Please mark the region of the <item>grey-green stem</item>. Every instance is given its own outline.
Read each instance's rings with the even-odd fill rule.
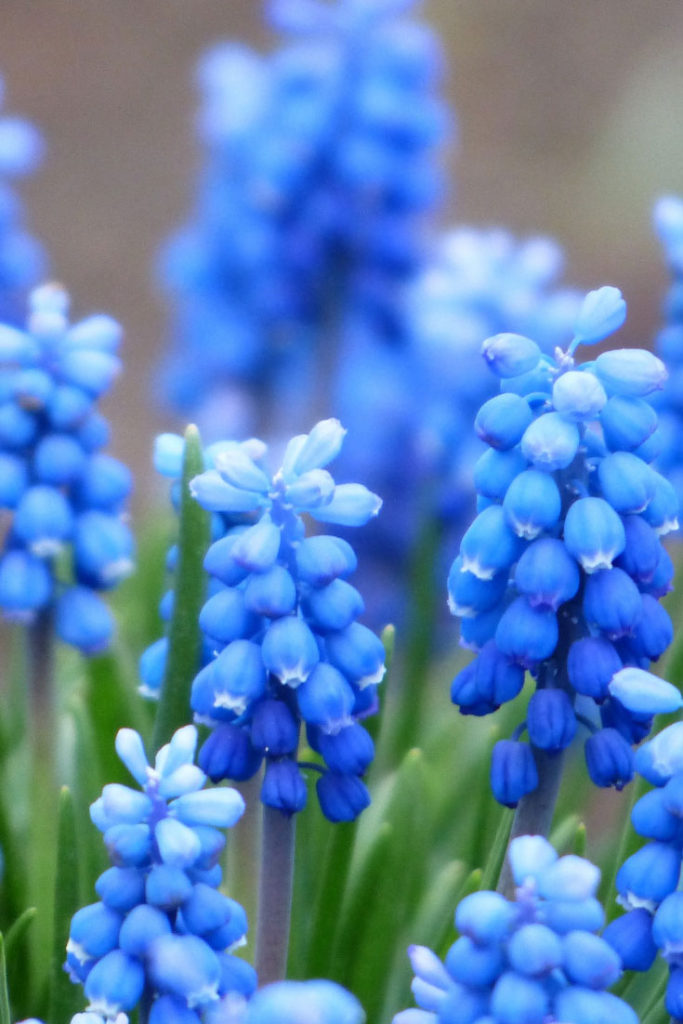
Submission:
[[[286,973],[291,915],[295,838],[295,815],[288,816],[276,809],[265,806],[263,810],[262,841],[259,886],[259,901],[256,943],[256,968],[261,986],[284,978]]]

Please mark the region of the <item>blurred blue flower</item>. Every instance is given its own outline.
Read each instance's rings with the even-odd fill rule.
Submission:
[[[0,117],[0,323],[20,324],[24,316],[26,297],[30,288],[36,285],[45,272],[46,260],[42,246],[27,231],[23,223],[23,209],[9,182],[33,171],[40,162],[43,152],[43,141],[38,131],[29,121],[3,113]],[[0,76],[0,108],[4,99],[4,83]]]
[[[107,315],[93,315],[71,326],[68,321],[69,296],[59,285],[47,285],[32,291],[26,330],[0,323],[0,500],[5,526],[0,554],[0,608],[7,619],[31,623],[39,613],[52,608],[59,637],[90,655],[107,647],[113,631],[113,618],[98,592],[115,587],[133,568],[134,543],[125,515],[125,504],[133,483],[129,469],[101,450],[110,437],[108,425],[96,408],[96,401],[107,392],[121,368],[117,354],[122,328]]]
[[[592,732],[586,744],[587,767],[595,784],[623,786],[634,772],[630,746],[647,735],[654,715],[681,707],[679,690],[646,671],[671,643],[673,631],[669,616],[657,601],[670,587],[671,565],[659,538],[677,526],[676,498],[668,481],[651,467],[651,454],[643,447],[658,422],[649,400],[667,377],[663,362],[646,350],[624,349],[601,353],[594,362],[576,365],[573,354],[579,345],[598,341],[624,321],[625,309],[619,290],[609,287],[589,293],[579,311],[573,340],[565,350],[557,346],[553,359],[529,338],[508,333],[483,343],[483,356],[501,382],[502,392],[484,403],[474,422],[479,435],[490,447],[478,462],[474,477],[482,500],[479,513],[464,535],[448,579],[450,609],[462,618],[461,643],[481,653],[454,679],[451,696],[463,714],[485,715],[517,695],[522,684],[503,685],[513,668],[530,671],[537,681],[524,724],[494,748],[491,778],[495,797],[511,807],[538,785],[534,752],[556,755],[571,743],[577,731],[577,717]],[[526,729],[530,746],[519,741]]]

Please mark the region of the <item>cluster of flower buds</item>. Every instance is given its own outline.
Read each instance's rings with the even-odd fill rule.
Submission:
[[[19,117],[5,115],[0,117],[0,322],[20,323],[24,317],[26,292],[37,283],[45,271],[45,260],[41,245],[22,227],[23,213],[21,205],[8,182],[33,171],[42,157],[43,145],[40,135],[32,124]],[[0,106],[2,106],[4,87],[0,77]]]
[[[311,362],[330,344],[330,324],[346,329],[348,320],[369,322],[382,334],[396,329],[398,291],[413,274],[421,257],[424,216],[440,196],[442,169],[435,156],[448,120],[438,92],[442,63],[436,37],[409,12],[415,0],[270,2],[268,7],[271,24],[286,37],[284,45],[268,58],[231,43],[210,50],[201,61],[198,77],[203,99],[197,125],[206,156],[200,191],[191,220],[167,248],[164,260],[165,283],[177,300],[174,327],[176,346],[166,370],[171,403],[190,411],[206,437],[237,436],[233,404],[215,401],[221,391],[238,389],[244,400],[281,398],[291,379],[297,379],[296,407],[305,409],[316,375]],[[245,430],[256,429],[252,418]]]
[[[460,934],[442,962],[428,947],[411,946],[409,953],[415,976],[411,989],[421,1010],[405,1010],[394,1017],[393,1024],[496,1024],[540,1024],[544,1021],[564,1021],[585,1024],[608,1021],[612,1024],[637,1024],[637,1014],[624,1002],[606,990],[621,976],[622,963],[612,947],[596,933],[604,924],[604,912],[595,895],[601,871],[582,857],[571,855],[560,857],[542,836],[520,836],[510,843],[509,858],[516,889],[514,899],[508,900],[498,892],[480,891],[465,897],[455,911],[455,925]]]
[[[221,870],[218,862],[226,840],[221,830],[234,825],[245,809],[242,797],[231,788],[202,789],[207,777],[193,762],[198,737],[194,725],[178,730],[149,766],[140,735],[128,728],[118,731],[116,750],[142,791],[116,783],[105,786],[101,797],[91,806],[91,818],[103,835],[112,866],[98,878],[95,887],[101,901],[79,909],[72,919],[65,967],[74,982],[83,984],[91,1012],[110,1020],[135,1008],[143,999],[150,1008],[150,1024],[179,1020],[199,1024],[207,1014],[245,1002],[257,986],[255,972],[248,963],[232,955],[231,950],[244,941],[248,923],[242,906],[220,892]]]
[[[632,745],[647,735],[654,715],[681,707],[679,691],[646,671],[672,641],[672,622],[657,600],[669,590],[674,567],[659,538],[677,526],[677,501],[673,486],[650,465],[659,451],[656,414],[648,399],[667,378],[663,362],[643,349],[605,351],[590,363],[574,365],[576,346],[601,341],[624,322],[625,304],[617,288],[605,287],[588,294],[577,318],[574,338],[568,349],[545,357],[532,339],[512,334],[497,335],[483,343],[483,356],[501,382],[501,393],[483,404],[474,422],[477,433],[489,446],[474,468],[480,513],[466,532],[449,575],[449,603],[454,614],[461,616],[461,643],[478,651],[477,657],[454,679],[450,695],[463,713],[485,715],[520,694],[526,669],[537,679],[525,720],[512,739],[499,741],[493,752],[492,787],[497,800],[512,807],[538,784],[535,750],[556,755],[573,741],[579,720],[591,731],[585,747],[587,767],[595,784],[623,786],[633,775]],[[530,744],[518,741],[525,728]]]
[[[678,889],[683,853],[683,723],[678,722],[666,728],[637,751],[635,762],[637,772],[654,787],[635,803],[631,816],[634,831],[650,841],[624,862],[617,875],[618,901],[628,913],[609,924],[604,936],[618,952],[626,969],[644,971],[650,968],[658,952],[671,966],[666,998],[666,1008],[673,1019],[683,1018],[683,894]]]
[[[108,645],[114,625],[109,611],[98,592],[116,586],[133,568],[133,539],[122,510],[131,488],[131,474],[125,465],[101,451],[109,437],[109,426],[94,406],[121,369],[116,353],[121,337],[121,326],[107,315],[93,315],[71,326],[68,321],[68,294],[58,285],[46,285],[32,292],[26,330],[0,324],[0,514],[4,529],[0,557],[0,609],[7,618],[28,624],[43,610],[54,609],[58,636],[87,653],[96,653]]]

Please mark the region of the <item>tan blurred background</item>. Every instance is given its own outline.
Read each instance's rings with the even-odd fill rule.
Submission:
[[[664,191],[683,191],[683,0],[426,0],[425,12],[444,39],[450,63],[449,90],[458,115],[460,143],[453,165],[454,190],[445,223],[504,224],[518,232],[554,234],[566,248],[568,281],[588,288],[607,282],[621,286],[631,306],[625,341],[647,344],[656,323],[658,302],[667,281],[650,228],[651,201]],[[50,151],[43,169],[23,190],[33,231],[47,244],[56,274],[72,291],[76,316],[102,308],[124,321],[126,371],[107,407],[115,428],[113,450],[140,469],[147,465],[154,431],[178,426],[161,420],[148,394],[151,368],[163,345],[163,311],[153,284],[152,266],[158,244],[185,210],[197,161],[190,128],[194,99],[191,70],[201,48],[219,38],[237,37],[255,45],[267,45],[260,0],[0,0],[0,69],[7,84],[7,111],[28,115],[45,133]]]

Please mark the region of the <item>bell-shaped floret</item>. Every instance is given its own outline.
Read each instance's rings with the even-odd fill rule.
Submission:
[[[596,571],[587,578],[584,592],[583,609],[587,621],[596,627],[610,639],[617,639],[630,633],[636,626],[642,614],[642,600],[636,584],[626,573],[617,568]]]
[[[332,772],[339,773],[343,775],[359,775],[364,773],[374,758],[374,744],[370,735],[359,723],[353,722],[336,733],[326,733],[322,731],[317,731],[315,744],[317,749]]]
[[[362,614],[365,607],[363,599],[357,589],[343,579],[336,579],[324,587],[312,589],[307,596],[303,606],[306,616],[316,629],[323,632],[338,631],[346,628]]]
[[[121,928],[119,939],[119,946],[122,951],[130,956],[142,958],[146,955],[150,945],[158,936],[170,934],[171,927],[168,915],[153,906],[143,903],[132,909],[125,919]]]
[[[641,398],[618,395],[610,397],[601,411],[600,416],[605,442],[611,451],[634,451],[644,444],[657,428],[657,414],[649,402]]]
[[[113,910],[125,913],[144,901],[145,895],[145,880],[142,874],[135,868],[110,867],[100,875],[95,884],[95,890],[104,904]]]
[[[314,587],[324,586],[337,578],[347,578],[357,567],[357,558],[350,544],[341,538],[320,535],[303,539],[297,546],[295,554],[297,573],[300,580]]]
[[[385,654],[381,639],[367,627],[357,622],[353,622],[344,630],[331,633],[324,639],[328,661],[336,668],[355,686],[361,689],[381,682],[385,673]]]
[[[671,806],[669,802],[670,795],[666,787],[654,789],[646,793],[634,804],[631,814],[631,823],[638,834],[647,838],[665,842],[670,842],[678,837],[682,831],[678,803]]]
[[[71,922],[67,950],[78,962],[84,964],[93,959],[99,959],[117,947],[119,934],[123,919],[122,914],[104,903],[100,902],[80,908],[74,915]]]
[[[554,1011],[558,1021],[574,1021],[591,1022],[604,1021],[610,1024],[638,1024],[639,1019],[636,1013],[626,1002],[609,992],[593,990],[578,986],[571,986],[559,992],[555,1000]]]
[[[633,778],[634,770],[634,755],[629,743],[616,729],[608,727],[599,730],[586,740],[584,752],[588,773],[595,785],[602,787],[614,787],[619,790]]]
[[[510,333],[502,333],[489,338],[482,343],[482,356],[491,370],[500,378],[510,378],[533,370],[540,360],[541,352],[537,344],[527,337]]]
[[[490,1007],[495,1019],[518,1022],[525,1021],[543,1021],[547,1016],[550,1007],[547,991],[535,981],[509,970],[501,975],[495,985],[491,996]]]
[[[542,977],[562,966],[563,948],[561,940],[551,929],[541,923],[529,923],[522,926],[514,932],[508,944],[508,956],[511,966],[520,974],[535,977]]]
[[[541,538],[536,540],[525,550],[515,568],[514,583],[521,594],[525,595],[532,607],[548,608],[555,612],[560,605],[574,597],[579,590],[580,574],[577,564],[568,552],[562,541],[554,538]]]
[[[370,803],[370,795],[365,785],[358,776],[330,771],[325,773],[316,781],[316,790],[322,811],[326,818],[332,822],[353,821]]]
[[[644,670],[633,666],[628,666],[618,671],[611,680],[608,688],[611,695],[633,714],[651,716],[664,713],[670,713],[680,709],[683,704],[683,699],[678,689],[671,684]]]
[[[272,567],[279,553],[281,538],[281,533],[279,529],[267,516],[257,523],[238,535],[231,548],[231,555],[235,562],[244,569],[250,572],[263,573]]]
[[[622,518],[625,532],[626,544],[623,552],[616,558],[614,564],[628,573],[638,584],[647,583],[652,579],[660,562],[662,549],[659,539],[656,533],[640,515],[627,515]]]
[[[193,478],[190,482],[190,492],[192,496],[201,506],[209,511],[236,513],[256,511],[264,506],[266,500],[260,492],[241,489],[231,484],[215,469],[211,469]]]
[[[528,402],[517,394],[501,393],[483,404],[476,416],[474,426],[479,437],[493,448],[507,450],[518,444],[533,418]]]
[[[46,485],[36,485],[27,489],[21,497],[14,513],[13,526],[14,532],[29,548],[37,557],[49,557],[58,553],[64,542],[71,537],[74,527],[74,517],[68,500],[60,490]]]
[[[262,642],[261,650],[263,662],[267,670],[276,676],[285,685],[296,687],[307,678],[320,659],[319,649],[314,635],[306,623],[299,617],[291,615],[273,621],[269,626]]]
[[[87,457],[81,446],[72,435],[52,433],[44,435],[35,447],[33,459],[34,471],[37,479],[42,483],[58,487],[70,485],[82,474],[87,461]]]
[[[185,1001],[189,1008],[201,1007],[217,999],[220,970],[218,958],[206,942],[195,935],[162,935],[151,944],[147,957],[147,965],[150,979],[159,991]]]
[[[628,640],[628,644],[634,658],[655,661],[663,654],[672,642],[674,634],[672,621],[666,609],[652,596],[645,594],[642,597],[642,615],[632,635]]]
[[[535,885],[537,876],[558,859],[557,852],[545,837],[538,835],[525,835],[513,838],[508,853],[509,863],[513,878],[518,886],[523,886],[530,881]]]
[[[310,508],[310,513],[318,522],[331,523],[343,526],[360,526],[365,524],[372,518],[378,514],[382,505],[382,499],[367,489],[364,485],[350,483],[336,486],[330,500],[319,506]]]
[[[201,610],[199,617],[199,626],[205,634],[221,644],[228,644],[237,639],[250,637],[258,630],[259,620],[253,609],[246,608],[245,591],[233,588],[225,588],[220,590],[207,600]]]
[[[26,465],[23,459],[5,452],[0,452],[0,508],[15,508],[27,488],[29,479]]]
[[[337,733],[343,728],[351,723],[351,715],[355,699],[352,688],[343,675],[331,665],[321,661],[313,670],[308,677],[297,689],[297,701],[299,709],[305,721],[318,727],[328,733]]]
[[[520,473],[510,485],[503,500],[503,507],[509,525],[518,536],[527,540],[537,537],[543,530],[552,528],[559,521],[561,510],[561,498],[559,490],[552,475],[536,470],[530,469]]]
[[[577,725],[572,702],[563,690],[539,689],[531,697],[527,712],[527,729],[530,740],[533,746],[551,753],[559,752],[571,743],[576,733]]]
[[[672,484],[665,478],[655,471],[651,470],[654,483],[654,494],[643,513],[643,517],[660,537],[679,528],[678,516],[679,507],[677,494]]]
[[[76,571],[80,580],[100,589],[113,587],[133,571],[134,540],[128,526],[120,517],[95,510],[82,513],[77,519],[74,534],[74,559]]]
[[[472,573],[480,579],[491,579],[498,573],[512,565],[523,549],[523,543],[510,528],[503,508],[493,505],[481,512],[470,526],[463,537],[460,552],[462,560],[461,569]]]
[[[628,858],[617,872],[616,885],[619,894],[618,901],[628,910],[640,907],[653,911],[671,893],[677,888],[681,865],[679,851],[668,843],[650,842]]]
[[[552,611],[543,607],[532,607],[527,598],[522,596],[514,600],[503,613],[495,633],[495,641],[500,651],[513,660],[526,667],[532,667],[550,657],[556,648],[559,635],[557,617]]]
[[[265,699],[257,703],[253,713],[250,733],[252,745],[259,751],[263,751],[273,758],[293,753],[296,749],[298,742],[298,726],[293,714],[283,701],[274,699]],[[298,688],[297,695],[302,691]]]
[[[321,980],[309,981],[283,981],[268,985],[256,992],[249,1001],[246,1020],[246,1024],[282,1024],[286,1021],[295,1021],[299,1024],[362,1024],[365,1018],[362,1007],[355,997],[334,982]]]
[[[28,623],[32,621],[38,611],[48,603],[53,591],[52,577],[45,561],[25,550],[17,549],[6,552],[0,559],[0,607],[5,617],[14,621]]]
[[[499,605],[507,589],[508,573],[502,572],[489,579],[482,579],[470,572],[462,569],[462,557],[458,556],[453,562],[448,577],[448,603],[451,613],[463,617],[471,617]]]
[[[238,639],[229,644],[217,657],[200,671],[193,681],[191,693],[191,707],[202,718],[228,719],[242,714],[253,701],[257,700],[264,694],[266,685],[266,673],[259,645],[246,640]]]
[[[669,964],[679,967],[683,966],[683,892],[674,892],[667,896],[658,908],[654,916],[652,926],[652,937],[663,957]]]
[[[85,993],[90,1002],[89,1009],[108,1019],[116,1017],[119,1013],[132,1010],[138,1003],[143,993],[145,982],[145,972],[139,960],[128,955],[119,949],[114,949],[95,964],[85,980]]]
[[[580,440],[580,436],[576,424],[564,418],[558,412],[548,412],[542,414],[528,426],[521,440],[521,451],[531,464],[538,469],[550,472],[567,468],[572,462],[577,452]]]
[[[606,989],[616,982],[621,973],[621,963],[617,954],[611,946],[600,937],[586,932],[574,931],[566,935],[563,942],[564,956],[564,969],[567,976],[574,984],[597,990]]]
[[[82,586],[68,587],[58,598],[56,609],[55,629],[60,639],[76,647],[89,656],[99,653],[108,647],[114,631],[114,620],[109,608],[93,590]]]
[[[619,956],[625,970],[647,971],[653,964],[658,951],[652,937],[652,915],[644,908],[638,908],[609,923],[603,934],[604,940],[610,944]]]
[[[617,394],[629,397],[643,397],[663,387],[668,375],[666,368],[661,360],[650,352],[642,349],[619,349],[601,353],[595,361],[595,372],[610,395]]]
[[[566,418],[578,423],[594,420],[607,402],[607,397],[601,384],[592,373],[573,370],[560,374],[553,386],[552,398],[554,410]]]
[[[529,745],[512,740],[500,740],[493,747],[490,776],[492,792],[498,802],[506,806],[515,807],[521,798],[536,789],[538,785],[538,773],[532,750]]]
[[[518,909],[499,893],[483,890],[464,897],[458,905],[455,914],[455,925],[458,931],[469,938],[479,946],[493,946],[506,940],[514,928],[518,917]]]
[[[265,805],[276,809],[289,816],[299,812],[305,807],[307,799],[307,792],[304,779],[294,760],[286,759],[273,761],[267,760],[265,773],[260,794],[261,800]]]
[[[624,550],[625,542],[625,533],[622,521],[609,503],[602,498],[588,497],[578,499],[568,509],[564,526],[564,541],[569,552],[576,558],[587,573],[593,573],[599,570],[611,568],[614,558]]]
[[[575,327],[574,342],[582,344],[592,344],[602,340],[621,327],[625,320],[627,310],[625,301],[620,290],[612,286],[604,286],[598,289],[588,292],[581,306]]]
[[[145,876],[145,898],[148,903],[166,911],[174,911],[191,896],[193,884],[185,871],[178,867],[163,863],[153,865],[151,869]]]
[[[622,662],[612,643],[603,637],[586,636],[577,640],[570,646],[567,663],[568,674],[571,685],[577,693],[599,700],[604,699],[608,693],[608,686],[616,672],[622,668]]]
[[[461,984],[481,988],[493,984],[504,968],[505,961],[501,947],[494,943],[484,945],[476,943],[467,935],[462,935],[450,948],[445,959],[448,976]],[[415,971],[416,969],[412,956],[411,962]]]
[[[638,513],[645,510],[655,495],[655,478],[651,468],[634,454],[627,452],[615,452],[602,459],[598,467],[598,476],[603,496],[614,509],[621,514]]]
[[[526,459],[517,447],[505,451],[501,451],[491,448],[487,449],[479,458],[474,466],[474,486],[479,494],[495,501],[499,501],[503,499],[509,487],[518,475],[527,469],[528,464]]]

